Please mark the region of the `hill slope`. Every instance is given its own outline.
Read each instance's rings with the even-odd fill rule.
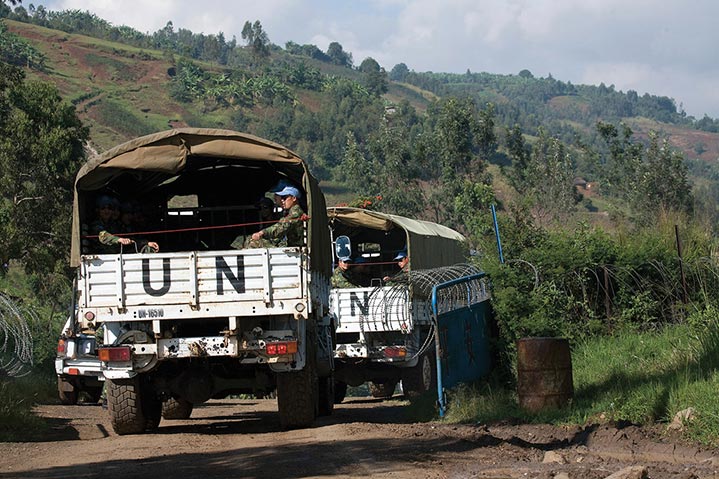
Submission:
[[[54,83],[66,99],[74,104],[80,117],[91,130],[91,146],[98,151],[103,151],[131,138],[169,128],[185,126],[224,128],[247,131],[287,145],[308,159],[316,175],[323,179],[332,203],[353,198],[342,182],[329,182],[343,155],[347,133],[351,132],[361,141],[377,128],[378,102],[367,103],[363,110],[345,105],[342,97],[357,95],[362,88],[361,71],[294,54],[276,47],[261,65],[254,65],[250,55],[238,46],[241,63],[230,68],[209,62],[193,61],[208,84],[232,77],[261,81],[272,80],[267,88],[284,90],[288,97],[284,102],[261,97],[233,102],[219,101],[207,93],[180,102],[173,93],[182,59],[167,52],[140,48],[83,35],[68,33],[31,24],[5,20],[9,31],[27,40],[46,57],[44,70],[26,69],[28,76]],[[626,122],[639,138],[647,138],[650,131],[657,131],[667,136],[671,145],[683,152],[689,161],[694,183],[710,190],[719,190],[719,133],[698,130],[677,112],[669,99],[649,96],[634,98],[606,87],[573,86],[557,80],[485,73],[464,75],[412,72],[397,81],[389,81],[382,99],[386,110],[405,102],[421,115],[434,102],[448,95],[473,98],[477,104],[495,103],[500,149],[503,144],[503,126],[517,123],[531,136],[539,126],[571,145],[579,135],[587,143],[598,142],[595,121]],[[289,83],[285,72],[298,70],[308,75],[317,75],[340,86],[334,90]],[[581,192],[594,203],[593,223],[600,222],[605,218],[603,202],[591,190]],[[622,111],[645,112],[656,117],[620,116]],[[497,194],[506,199],[514,193],[495,188]],[[503,172],[493,167],[492,174],[498,181]],[[336,83],[343,78],[347,83]]]

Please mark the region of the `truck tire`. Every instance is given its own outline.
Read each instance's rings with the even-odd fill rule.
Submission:
[[[335,382],[333,376],[320,377],[318,381],[319,385],[319,395],[318,416],[330,416],[333,412],[335,401]]]
[[[119,435],[136,434],[143,433],[146,429],[147,423],[143,412],[140,383],[140,379],[138,376],[128,379],[106,379],[107,391],[108,407],[111,419],[111,423],[114,431]]]
[[[187,419],[190,417],[193,410],[193,404],[183,399],[177,399],[172,397],[162,403],[162,418],[168,420],[178,420]]]
[[[420,357],[417,365],[411,368],[404,369],[402,373],[402,388],[405,395],[410,396],[417,396],[436,389],[437,380],[436,375],[435,353],[431,352],[425,354]]]
[[[334,388],[334,404],[340,404],[345,399],[347,392],[348,387],[347,383],[340,381],[335,381]]]
[[[375,398],[391,398],[397,385],[398,381],[396,380],[389,380],[385,383],[381,383],[369,382],[369,388],[371,395]]]
[[[76,405],[78,401],[78,391],[75,385],[70,381],[64,379],[58,376],[58,393],[60,401],[64,405]]]
[[[314,354],[309,354],[310,359],[301,371],[277,373],[277,397],[280,422],[283,429],[290,429],[308,427],[313,423],[318,411],[318,381],[314,361]]]

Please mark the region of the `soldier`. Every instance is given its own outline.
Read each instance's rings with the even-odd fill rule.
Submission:
[[[110,253],[114,252],[114,248],[110,248],[108,244],[100,241],[99,234],[104,231],[119,231],[120,227],[119,223],[114,223],[115,210],[117,206],[116,200],[112,197],[108,195],[101,195],[96,198],[95,205],[95,220],[90,224],[89,228],[83,227],[84,236],[97,236],[97,240],[93,241],[82,241],[85,247],[99,253]]]
[[[355,287],[354,283],[350,280],[351,276],[349,269],[352,262],[352,258],[338,258],[338,265],[335,269],[331,278],[331,286],[334,288],[351,288]]]
[[[132,228],[131,223],[132,219],[132,215],[127,216],[127,223],[115,220],[115,218],[120,218],[120,204],[117,199],[106,195],[101,195],[96,201],[96,209],[97,217],[90,227],[90,235],[97,236],[97,240],[99,244],[95,245],[99,253],[110,254],[117,252],[115,246],[119,245],[126,246],[137,242],[133,239],[114,235],[110,231],[123,232],[130,232]],[[141,252],[155,252],[159,251],[159,245],[155,242],[139,241],[138,239],[137,243]]]
[[[392,261],[397,261],[397,265],[399,266],[400,270],[391,276],[386,276],[382,279],[386,282],[402,282],[408,280],[409,270],[409,258],[405,247],[405,249],[399,251]]]
[[[252,235],[246,246],[250,248],[262,248],[278,246],[286,239],[286,246],[302,246],[303,242],[303,226],[302,221],[306,216],[299,204],[302,194],[300,190],[293,186],[287,186],[276,194],[280,199],[283,208],[286,213],[278,222],[257,232]]]
[[[264,196],[256,203],[255,207],[258,209],[260,221],[264,223],[278,220],[280,216],[275,210],[275,203],[269,198]]]

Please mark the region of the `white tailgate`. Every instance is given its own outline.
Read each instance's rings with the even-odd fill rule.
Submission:
[[[84,308],[180,305],[191,305],[245,301],[268,301],[302,298],[302,285],[304,277],[302,255],[299,248],[273,248],[224,251],[84,256],[79,287],[83,293],[81,303]]]

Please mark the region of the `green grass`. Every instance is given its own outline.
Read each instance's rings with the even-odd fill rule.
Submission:
[[[32,409],[36,404],[44,404],[57,402],[55,375],[43,371],[20,378],[7,378],[0,380],[0,442],[27,441],[39,440],[46,434],[50,427],[43,419],[33,414]]]
[[[709,321],[693,325],[675,325],[654,333],[627,331],[612,337],[595,338],[576,347],[572,353],[574,384],[574,396],[569,406],[563,409],[531,414],[519,408],[515,389],[493,381],[477,386],[464,386],[450,393],[449,411],[445,419],[449,422],[479,422],[484,423],[511,418],[525,422],[546,422],[558,424],[582,424],[613,421],[629,421],[636,424],[669,423],[676,413],[692,406],[696,415],[684,425],[683,433],[686,438],[713,446],[719,445],[719,403],[715,400],[719,384],[719,334],[714,312],[697,313]]]

